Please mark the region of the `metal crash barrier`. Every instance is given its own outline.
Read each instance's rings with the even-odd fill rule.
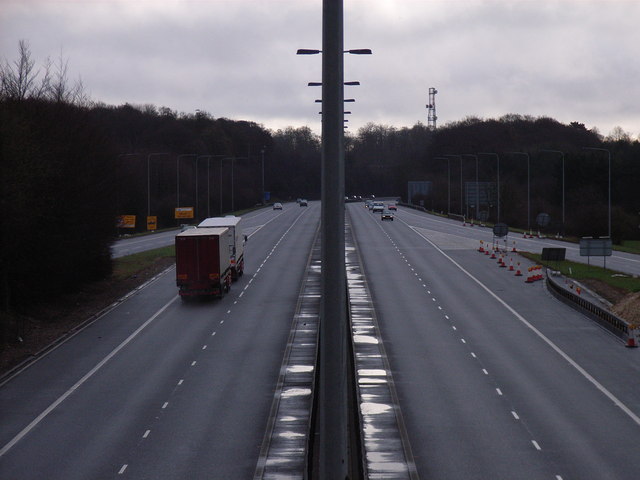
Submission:
[[[622,339],[627,347],[637,347],[639,330],[625,320],[572,292],[567,290],[561,285],[551,276],[547,274],[547,283],[549,291],[557,298],[572,307],[585,314],[615,335]]]

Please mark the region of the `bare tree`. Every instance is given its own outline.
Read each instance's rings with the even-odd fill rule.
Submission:
[[[54,64],[48,57],[44,64],[42,78],[38,81],[41,70],[35,70],[35,62],[32,58],[31,52],[28,42],[24,40],[19,40],[19,48],[18,59],[11,63],[7,61],[0,65],[0,99],[24,100],[28,98],[44,99],[60,103],[66,103],[84,106],[89,105],[89,98],[85,91],[81,78],[80,77],[72,87],[68,84],[68,60],[64,58],[61,51],[58,61]]]
[[[28,42],[24,40],[19,40],[19,52],[18,59],[11,63],[5,60],[4,64],[0,68],[0,93],[2,98],[7,98],[17,100],[23,100],[29,97],[37,97],[43,93],[43,85],[36,87],[36,81],[39,71],[34,71],[35,62],[31,57],[31,51]]]

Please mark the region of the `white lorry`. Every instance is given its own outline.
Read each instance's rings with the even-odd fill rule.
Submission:
[[[197,229],[210,228],[228,228],[231,232],[229,239],[229,250],[231,258],[231,276],[235,282],[239,277],[243,275],[244,267],[244,243],[246,239],[238,225],[242,218],[231,215],[223,217],[215,217],[207,218],[197,225]]]

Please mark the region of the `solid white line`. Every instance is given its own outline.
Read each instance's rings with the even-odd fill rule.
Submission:
[[[633,412],[621,401],[593,377],[583,368],[567,354],[503,300],[452,258],[448,255],[430,240],[414,228],[404,222],[408,226],[435,248],[440,253],[451,262],[476,283],[510,312],[521,322],[532,331],[558,354],[572,366],[584,377],[634,421],[638,425],[640,425],[640,417]]]
[[[76,390],[97,372],[112,358],[171,305],[180,297],[176,295],[146,321],[119,345],[69,389],[41,413],[28,425],[0,450],[0,457],[7,453],[12,447],[26,435],[66,399]]]

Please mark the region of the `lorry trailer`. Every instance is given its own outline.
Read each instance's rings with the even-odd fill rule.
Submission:
[[[229,215],[224,217],[212,217],[204,219],[197,227],[198,229],[209,228],[228,228],[231,232],[229,239],[229,247],[231,258],[231,268],[232,280],[235,281],[244,273],[244,243],[247,239],[242,233],[239,223],[242,218],[233,215]]]
[[[186,230],[176,235],[175,240],[176,266],[176,280],[181,298],[193,296],[213,296],[222,297],[231,287],[231,258],[229,245],[232,232],[227,228],[213,228],[199,229],[195,228]]]

